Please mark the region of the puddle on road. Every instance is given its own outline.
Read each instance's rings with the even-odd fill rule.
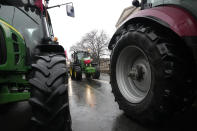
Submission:
[[[84,92],[80,92],[85,94],[80,98],[83,98],[84,95],[84,100],[85,103],[83,104],[90,106],[88,107],[94,108],[96,104],[96,97],[94,93],[93,88],[91,85],[85,84],[84,87],[85,85]],[[69,87],[67,88],[69,88],[68,91],[69,97],[73,97],[75,93],[73,91],[73,86],[72,81],[69,77],[68,82]],[[82,100],[83,102],[83,99],[81,99]]]
[[[72,82],[70,78],[68,79],[69,89],[69,94],[68,92],[69,96],[73,96],[73,88],[72,90],[73,86],[72,88]]]
[[[103,83],[108,84],[110,84],[110,82],[105,80],[93,79],[94,81]]]
[[[94,107],[96,103],[94,91],[93,93],[92,88],[91,86],[86,84],[86,88],[85,92],[86,98],[86,102],[92,109]]]

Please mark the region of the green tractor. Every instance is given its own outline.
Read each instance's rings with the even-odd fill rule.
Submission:
[[[82,73],[84,73],[87,79],[91,79],[91,78],[95,79],[99,79],[100,75],[100,71],[99,64],[97,62],[93,62],[93,61],[90,56],[90,53],[86,51],[75,51],[72,55],[72,59],[70,65],[70,75],[72,80],[82,80]]]
[[[53,40],[53,32],[50,17],[47,11],[48,7],[48,0],[46,1],[45,7],[42,3],[42,0],[1,0],[0,3],[0,73],[0,109],[8,104],[28,100],[32,108],[31,126],[31,130],[36,131],[71,131],[71,120],[69,108],[68,91],[68,79],[65,56],[63,47]],[[73,11],[71,4],[70,11]]]

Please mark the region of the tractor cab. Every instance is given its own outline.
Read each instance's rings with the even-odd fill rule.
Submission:
[[[6,22],[14,27],[19,32],[20,32],[22,37],[24,38],[28,52],[28,54],[30,58],[44,51],[44,52],[51,51],[60,50],[58,51],[64,52],[63,48],[59,46],[57,41],[54,41],[54,36],[52,24],[50,14],[49,16],[48,10],[57,7],[62,6],[60,5],[53,6],[48,8],[48,4],[49,0],[45,0],[45,4],[42,3],[42,0],[2,0],[1,3],[0,14],[2,19],[7,21]],[[74,8],[71,2],[70,3],[66,3],[61,5],[67,5],[67,10],[67,14],[70,15],[74,16]],[[70,9],[73,10],[73,14],[70,13]],[[45,45],[45,47],[42,46]]]
[[[15,28],[15,30],[21,35],[17,36],[14,32],[12,37],[16,40],[16,42],[16,44],[14,46],[16,52],[21,52],[20,50],[21,48],[25,49],[26,48],[28,52],[27,55],[31,57],[33,56],[34,52],[34,48],[40,43],[42,43],[42,40],[44,36],[43,28],[41,14],[41,10],[39,7],[35,6],[28,6],[24,3],[22,1],[16,0],[2,0],[0,3],[1,4],[0,13],[1,20],[2,20],[6,23]],[[21,45],[17,40],[18,39],[21,37],[25,41],[24,46],[26,47],[20,47]],[[30,59],[26,59],[29,61],[26,63],[30,63],[31,60]],[[17,61],[20,61],[20,54],[19,56]],[[48,23],[52,23],[50,22],[48,21]],[[49,27],[51,26],[50,24]]]
[[[78,51],[77,54],[77,58],[80,60],[87,57],[90,57],[90,53],[89,53],[85,51]]]
[[[72,56],[72,61],[75,63],[90,64],[92,61],[91,57],[89,52],[85,51],[77,51],[73,53]]]

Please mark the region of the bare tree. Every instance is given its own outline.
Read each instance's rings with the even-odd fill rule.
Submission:
[[[83,43],[79,42],[77,42],[77,43],[71,46],[70,48],[70,52],[73,51],[85,50],[85,46],[84,48]]]
[[[100,57],[106,56],[110,54],[109,53],[107,46],[108,46],[109,39],[108,35],[103,31],[100,31],[100,32],[96,30],[94,30],[86,34],[82,37],[81,41],[77,43],[70,48],[70,51],[84,50],[88,50],[89,48],[92,57],[96,60],[99,61]]]

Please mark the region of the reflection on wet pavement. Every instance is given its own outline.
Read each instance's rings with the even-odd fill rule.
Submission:
[[[82,81],[73,81],[69,78],[69,86],[70,106],[73,125],[72,124],[73,130],[74,131],[125,131],[136,130],[143,131],[147,131],[146,129],[140,126],[134,122],[130,123],[132,121],[126,117],[121,110],[120,111],[116,102],[114,102],[114,97],[112,93],[111,92],[111,88],[109,82],[109,77],[106,79],[94,80],[88,81],[84,77]]]
[[[85,93],[86,97],[86,102],[92,109],[94,107],[95,103],[95,97],[94,93],[91,88],[92,88],[90,85],[86,84],[86,92],[85,90],[86,94]]]
[[[103,74],[99,80],[94,80],[88,81],[84,77],[82,81],[73,81],[69,78],[69,88],[70,108],[71,112],[72,122],[73,131],[178,131],[182,130],[189,131],[196,131],[197,129],[195,125],[195,121],[197,121],[197,113],[190,113],[190,115],[187,114],[185,120],[177,118],[171,121],[170,124],[160,127],[158,127],[155,125],[151,127],[144,127],[138,123],[132,120],[125,116],[123,112],[119,109],[117,104],[114,100],[114,96],[111,92],[111,87],[109,83],[109,76]]]
[[[70,98],[73,94],[73,92],[72,81],[71,82],[70,78],[68,82],[69,88],[68,92],[69,90],[69,96]]]
[[[95,80],[89,81],[84,78],[83,79],[82,81],[73,81],[69,79],[69,90],[70,102],[71,114],[73,122],[73,131],[113,131],[112,125],[113,125],[117,115],[121,115],[122,113],[123,112],[118,109],[118,105],[114,102],[114,98],[112,94],[111,93],[111,89],[108,81],[104,82],[96,81]]]

